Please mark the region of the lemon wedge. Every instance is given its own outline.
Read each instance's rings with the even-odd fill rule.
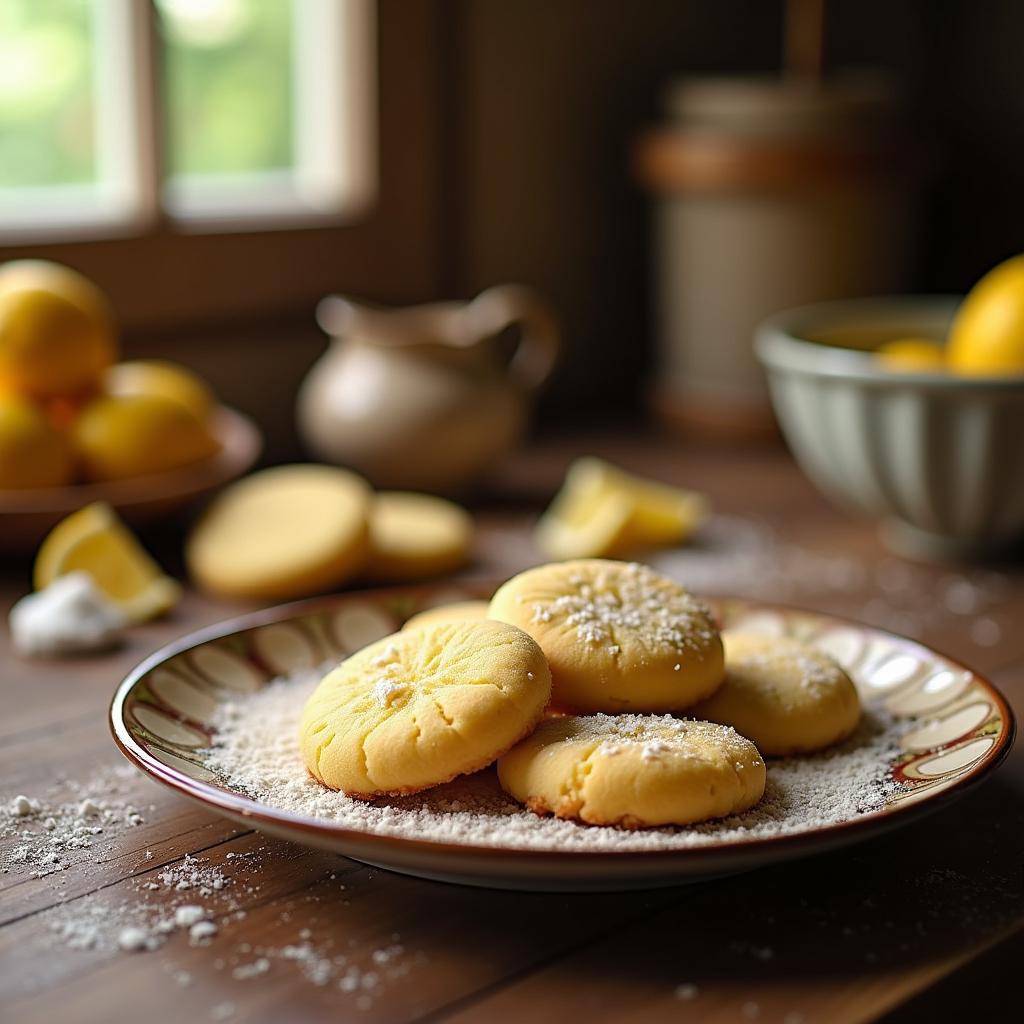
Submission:
[[[620,555],[636,548],[666,546],[686,541],[707,517],[710,507],[704,495],[634,476],[594,456],[576,460],[569,468],[562,488],[537,525],[536,537],[539,546],[549,557],[560,560]]]
[[[177,603],[181,595],[181,586],[174,580],[165,576],[108,504],[99,502],[84,507],[60,522],[44,540],[37,555],[34,568],[34,587],[41,591],[59,577],[77,570],[84,570],[91,576],[96,585],[119,609],[130,623],[140,623],[161,616]]]

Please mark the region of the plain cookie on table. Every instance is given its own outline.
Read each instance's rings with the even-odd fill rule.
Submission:
[[[223,490],[202,515],[186,541],[185,556],[192,579],[205,591],[224,597],[265,600],[285,600],[341,585],[364,566],[369,550],[368,513],[372,496],[368,484],[355,474],[335,467],[307,464],[277,466],[253,474]]]
[[[543,649],[551,668],[554,700],[582,711],[671,711],[683,709],[710,695],[722,682],[724,671],[722,643],[708,607],[673,580],[639,564],[597,559],[548,564],[525,572],[506,582],[495,594],[490,605],[490,618],[514,624],[531,635]]]
[[[300,724],[301,751],[309,772],[326,786],[356,797],[409,794],[486,767],[531,730],[550,699],[551,685],[547,664],[537,644],[522,631],[502,622],[460,622],[435,625],[396,633],[360,650],[323,678],[307,702]]]
[[[712,696],[690,710],[694,716],[730,725],[751,738],[765,755],[783,755],[815,751],[831,745],[851,735],[861,718],[861,704],[855,687],[846,672],[827,653],[789,638],[727,631],[723,634],[726,670],[724,683]]]
[[[376,493],[369,512],[370,554],[367,575],[376,582],[395,582],[423,579],[455,571],[470,559],[473,536],[473,522],[469,514],[459,506],[442,498],[425,494],[393,491]]]
[[[597,714],[545,720],[530,736],[498,760],[499,781],[507,793],[536,812],[598,825],[614,825],[627,828],[691,824],[736,813],[754,806],[764,793],[766,767],[755,745],[727,726],[661,716]]]

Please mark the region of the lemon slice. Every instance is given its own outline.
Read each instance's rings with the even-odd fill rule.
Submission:
[[[86,570],[100,589],[121,611],[129,622],[140,623],[158,617],[175,605],[181,596],[181,587],[176,581],[166,576],[107,504],[99,502],[84,507],[59,523],[45,539],[38,553],[34,568],[34,586],[40,591],[59,577],[77,570]]]
[[[634,476],[598,458],[584,456],[570,465],[563,487],[538,524],[536,538],[541,549],[550,557],[561,560],[622,554],[634,548],[672,545],[687,540],[708,516],[709,504],[705,496]]]

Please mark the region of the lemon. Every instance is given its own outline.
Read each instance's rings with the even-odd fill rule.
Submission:
[[[876,356],[885,369],[896,372],[917,372],[940,371],[946,368],[946,356],[944,347],[933,340],[921,338],[904,338],[883,343],[876,351]]]
[[[968,294],[958,309],[950,331],[948,349],[948,361],[951,371],[971,375],[1024,374],[1024,255],[1019,255],[1000,264],[983,277]]]
[[[536,538],[541,549],[550,557],[557,559],[586,558],[622,554],[636,548],[671,545],[687,540],[706,518],[709,508],[707,500],[699,494],[634,476],[600,459],[584,456],[570,465],[563,487],[538,524]]]
[[[28,401],[17,396],[5,395],[0,397],[0,488],[33,488],[59,486],[70,482],[73,474],[73,459],[70,446],[65,436],[54,426],[40,409]]]
[[[218,451],[219,445],[199,419],[178,401],[158,395],[114,396],[99,397],[86,406],[71,428],[73,443],[87,475],[91,480],[112,480],[166,471],[208,458]]]
[[[136,360],[117,363],[107,369],[103,379],[103,389],[109,395],[160,395],[177,401],[188,409],[202,422],[208,421],[215,404],[213,393],[205,381],[191,370],[169,361],[159,360]]]
[[[37,590],[43,589],[59,577],[74,571],[87,571],[99,589],[122,611],[129,622],[140,623],[163,614],[176,604],[181,595],[181,587],[176,581],[166,576],[107,504],[94,503],[79,510],[60,522],[44,540],[37,555],[34,568],[34,584]]]
[[[106,298],[88,279],[67,267],[41,260],[11,261],[0,268],[0,374],[17,391],[28,396],[43,398],[74,396],[95,388],[103,371],[115,358],[116,342],[113,313]]]

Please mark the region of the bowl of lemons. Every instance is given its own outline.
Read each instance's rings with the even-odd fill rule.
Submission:
[[[40,260],[19,260],[0,265],[0,549],[30,550],[59,519],[95,501],[107,502],[132,524],[154,520],[247,471],[262,446],[258,430],[246,416],[218,404],[207,383],[186,367],[160,360],[118,361],[118,338],[113,310],[103,293],[87,278],[65,266]]]
[[[880,519],[883,542],[900,554],[928,559],[989,554],[1022,539],[1024,530],[1024,254],[992,269],[965,298],[936,296],[876,298],[820,304],[778,314],[761,325],[756,340],[757,353],[766,370],[773,404],[785,437],[798,462],[817,487],[846,508]]]

